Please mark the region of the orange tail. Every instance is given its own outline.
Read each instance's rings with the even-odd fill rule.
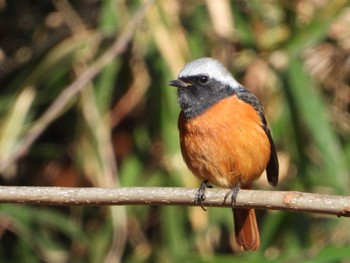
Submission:
[[[257,250],[260,245],[260,238],[254,209],[239,209],[235,208],[233,210],[235,233],[236,242],[241,249],[242,250]]]

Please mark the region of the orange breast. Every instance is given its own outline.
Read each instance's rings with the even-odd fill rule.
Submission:
[[[267,136],[261,125],[261,121],[257,112],[248,104],[239,99],[235,95],[223,100],[211,107],[202,114],[194,118],[190,119],[185,118],[183,112],[180,113],[178,126],[180,133],[180,142],[182,154],[185,161],[190,170],[201,180],[208,180],[214,184],[223,187],[231,188],[239,182],[244,186],[250,184],[260,176],[266,167],[270,157],[270,144]]]

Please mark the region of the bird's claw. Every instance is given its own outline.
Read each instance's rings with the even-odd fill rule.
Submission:
[[[237,196],[238,193],[241,188],[241,185],[239,181],[235,186],[231,188],[229,192],[227,192],[224,198],[224,202],[226,202],[226,198],[227,199],[230,194],[231,196],[231,206],[234,207],[236,206]]]
[[[203,201],[204,202],[206,198],[205,194],[206,188],[212,188],[212,186],[208,184],[208,181],[206,180],[201,183],[201,184],[195,195],[194,202],[196,204],[200,204],[201,208],[205,211],[207,211],[204,207]]]

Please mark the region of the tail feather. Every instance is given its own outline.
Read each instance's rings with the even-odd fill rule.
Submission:
[[[236,242],[242,250],[257,250],[260,245],[260,237],[258,228],[254,209],[239,209],[235,208],[233,210],[235,233]]]

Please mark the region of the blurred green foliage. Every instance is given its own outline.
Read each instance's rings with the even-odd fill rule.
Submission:
[[[205,1],[160,0],[154,2],[125,50],[78,94],[68,99],[53,121],[45,121],[41,117],[63,91],[107,50],[127,26],[144,1],[109,0],[97,1],[27,1],[0,1],[0,162],[12,155],[32,127],[44,127],[44,131],[24,155],[1,172],[1,184],[7,185],[69,186],[74,187],[99,186],[176,186],[197,187],[198,183],[183,164],[178,143],[176,89],[166,86],[186,62],[196,57],[211,56],[223,62],[245,86],[257,95],[264,105],[278,150],[281,167],[281,179],[277,189],[340,194],[347,194],[349,187],[350,139],[350,68],[350,7],[348,1],[278,1],[274,0],[252,1],[237,0]],[[233,250],[233,227],[231,210],[212,208],[207,212],[191,207],[153,207],[149,206],[64,208],[8,205],[1,204],[0,209],[1,240],[0,262],[114,262],[119,259],[124,262],[344,262],[350,258],[350,223],[348,219],[325,216],[271,211],[258,213],[261,235],[261,249],[254,253],[240,253]],[[255,187],[268,190],[264,175]]]

